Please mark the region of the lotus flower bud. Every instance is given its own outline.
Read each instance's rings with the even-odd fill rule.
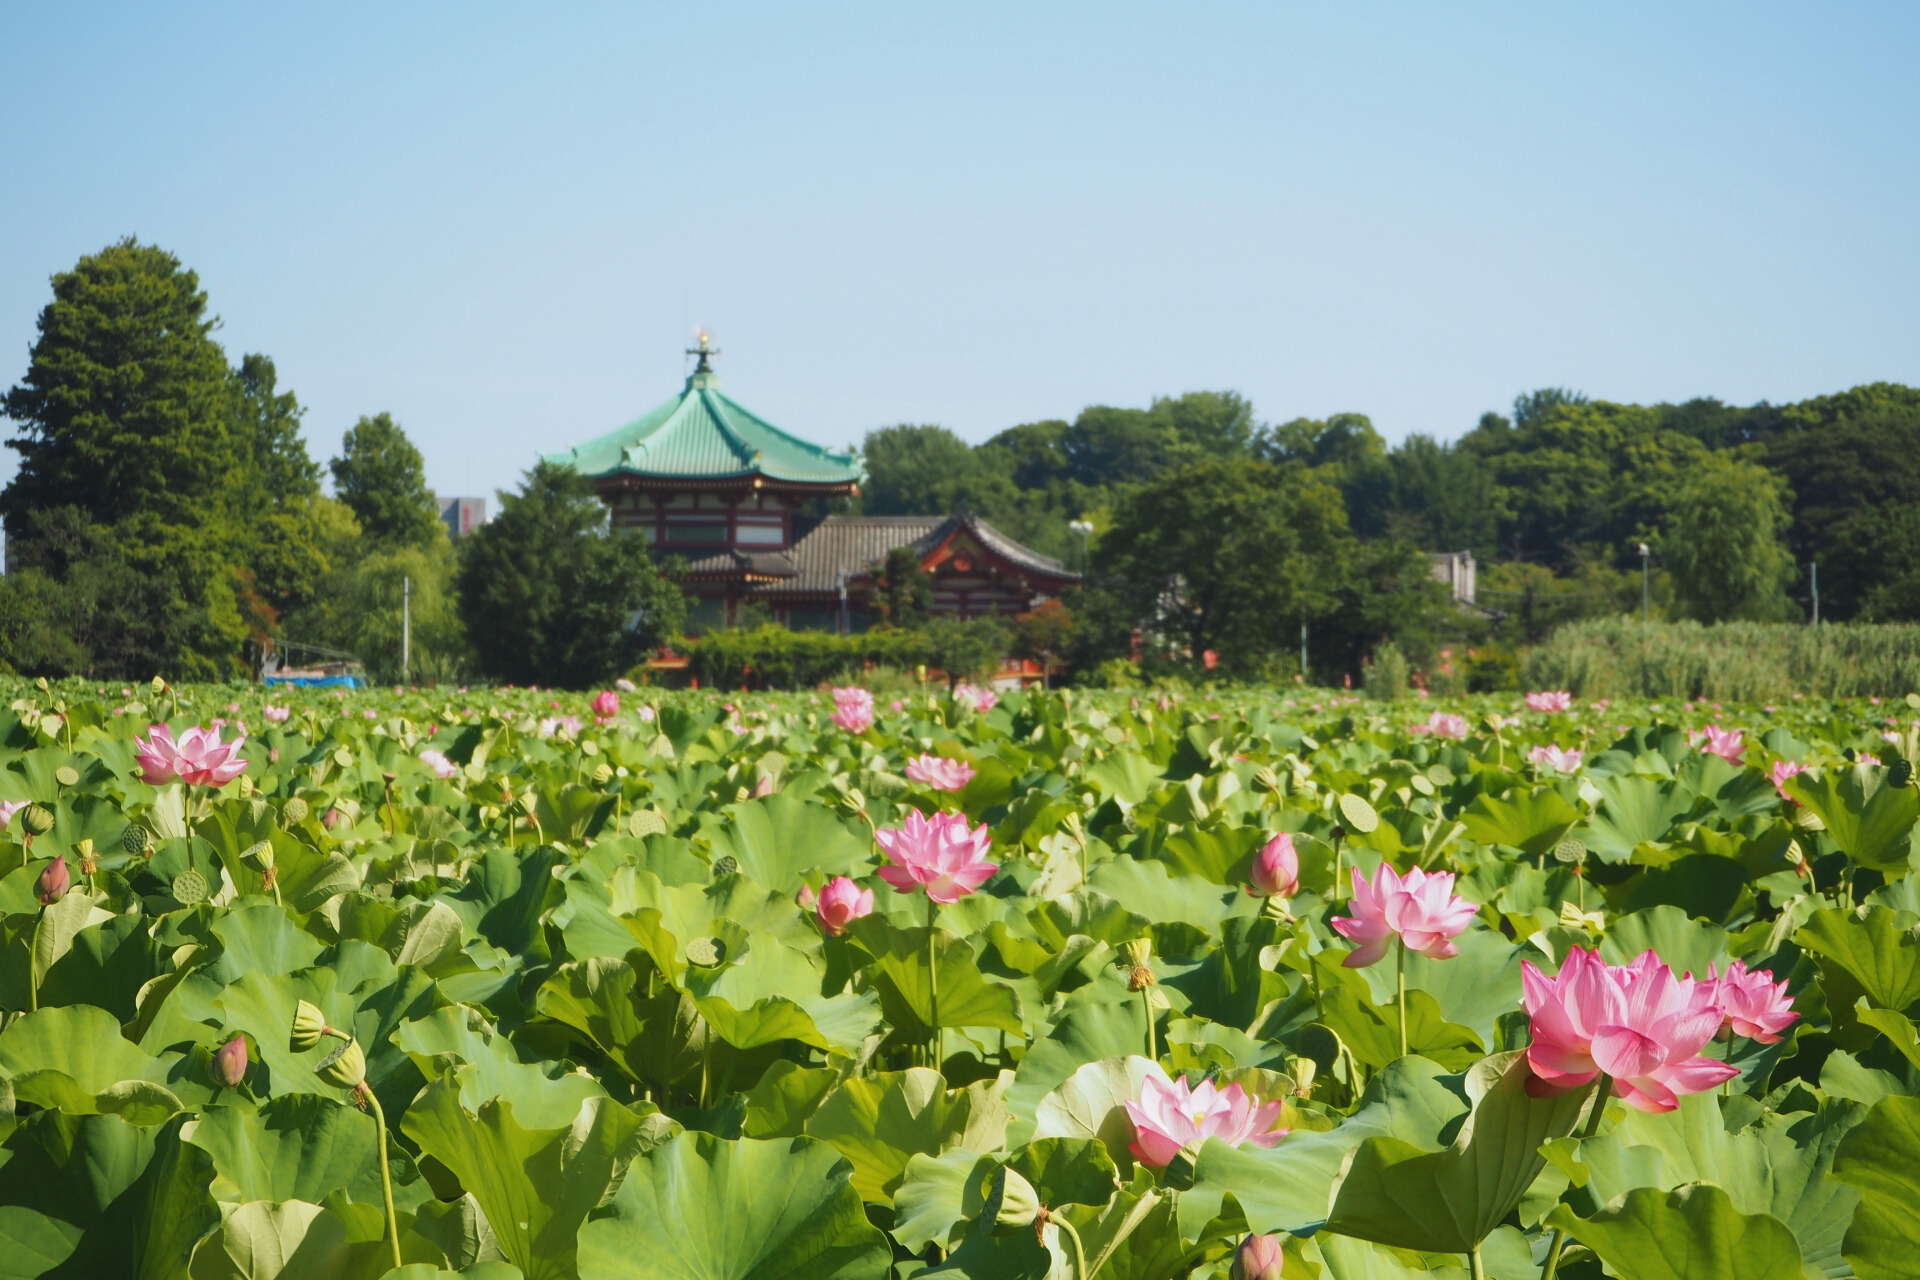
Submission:
[[[1231,1280],[1281,1280],[1283,1260],[1282,1242],[1279,1235],[1255,1235],[1247,1236],[1236,1252],[1229,1274]]]
[[[282,817],[285,822],[292,824],[297,824],[304,821],[309,815],[309,807],[305,801],[297,796],[287,800],[282,807]]]
[[[54,814],[43,806],[36,804],[28,807],[22,817],[23,828],[33,836],[43,836],[51,831],[55,822]]]
[[[1253,781],[1255,790],[1266,792],[1276,792],[1280,790],[1280,784],[1277,774],[1270,766],[1262,765],[1255,770]]]
[[[355,1040],[349,1038],[327,1056],[315,1069],[315,1074],[326,1083],[342,1088],[353,1089],[365,1082],[366,1062],[364,1052]]]
[[[249,1061],[245,1039],[240,1035],[236,1035],[214,1053],[212,1072],[216,1083],[227,1088],[237,1088],[244,1079]]]
[[[44,906],[49,906],[60,901],[67,893],[71,884],[71,876],[64,857],[58,857],[48,864],[35,881],[35,897]]]
[[[253,870],[263,872],[271,870],[274,865],[274,852],[271,842],[263,840],[248,847],[240,855],[242,863]]]
[[[331,1031],[322,1012],[317,1006],[303,1000],[297,1004],[290,1036],[290,1050],[295,1053],[309,1051],[326,1035]]]
[[[1031,1226],[1039,1215],[1040,1207],[1038,1196],[1030,1182],[1017,1172],[1003,1166],[992,1176],[985,1210],[992,1218],[994,1235],[1007,1235]]]

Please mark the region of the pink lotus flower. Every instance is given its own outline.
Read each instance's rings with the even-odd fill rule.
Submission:
[[[1613,1080],[1613,1094],[1638,1110],[1653,1113],[1675,1110],[1680,1096],[1706,1091],[1740,1074],[1737,1068],[1698,1053],[1719,1028],[1723,1017],[1716,999],[1717,983],[1677,977],[1648,950],[1628,966],[1608,967],[1592,953],[1575,947],[1554,979],[1548,979],[1527,960],[1522,965],[1523,1003],[1530,1016],[1532,1040],[1527,1059],[1535,1078],[1527,1088],[1538,1097],[1582,1087],[1603,1071]]]
[[[829,881],[816,895],[811,887],[803,884],[798,895],[799,905],[805,910],[813,911],[821,929],[829,936],[839,936],[848,928],[852,921],[870,915],[875,906],[875,895],[871,889],[863,889],[847,876],[838,876]]]
[[[908,779],[941,791],[956,792],[962,790],[975,775],[973,767],[963,761],[923,754],[908,762],[905,772]]]
[[[1568,710],[1572,702],[1572,695],[1567,690],[1532,692],[1525,695],[1525,703],[1530,710],[1542,713],[1560,713]]]
[[[598,723],[606,723],[618,716],[620,709],[620,701],[617,693],[609,690],[603,690],[592,699],[591,708]]]
[[[1783,800],[1793,801],[1784,786],[1785,782],[1805,771],[1805,766],[1799,763],[1785,760],[1780,760],[1775,762],[1768,776]]]
[[[451,762],[443,753],[429,748],[418,753],[420,760],[431,768],[435,775],[441,779],[449,779],[458,775],[460,767]]]
[[[544,718],[539,724],[539,736],[543,738],[561,737],[570,738],[577,736],[582,727],[582,721],[577,717],[568,715]]]
[[[270,723],[282,723],[289,719],[290,713],[290,707],[267,704],[262,707],[263,717]]]
[[[968,682],[963,681],[954,688],[953,697],[956,702],[964,702],[972,706],[977,713],[984,714],[992,710],[997,703],[997,695],[992,689],[975,686]]]
[[[1284,1261],[1283,1240],[1279,1234],[1267,1235],[1249,1234],[1236,1250],[1229,1274],[1229,1280],[1282,1280]]]
[[[146,740],[136,740],[136,756],[145,780],[156,785],[177,779],[190,785],[221,786],[242,774],[247,764],[239,755],[245,735],[223,742],[217,729],[189,728],[175,742],[166,725],[152,725]]]
[[[1528,760],[1535,765],[1565,774],[1573,774],[1580,769],[1584,754],[1576,749],[1563,749],[1553,743],[1535,746],[1528,756]]]
[[[1766,1044],[1776,1043],[1782,1038],[1778,1033],[1797,1018],[1791,997],[1786,994],[1787,980],[1773,982],[1771,972],[1763,970],[1749,972],[1741,960],[1731,961],[1725,974],[1716,977],[1715,966],[1709,965],[1708,979],[1715,983],[1715,1001],[1725,1020],[1724,1030]]]
[[[902,712],[904,705],[900,699],[896,699],[891,701],[889,705],[892,712],[897,713]]]
[[[28,806],[32,802],[27,800],[10,802],[0,800],[0,831],[6,830],[10,824],[13,817]]]
[[[1742,735],[1739,730],[1728,730],[1716,725],[1711,725],[1702,730],[1689,735],[1689,743],[1706,754],[1712,754],[1737,764],[1742,762],[1744,749]]]
[[[837,708],[830,718],[834,724],[849,733],[857,735],[865,733],[872,725],[874,717],[874,701],[871,693],[860,686],[835,687],[832,692]]]
[[[1860,752],[1855,756],[1855,763],[1873,766],[1878,766],[1882,763],[1879,758],[1868,753]]]
[[[1463,716],[1436,711],[1432,714],[1427,722],[1411,726],[1410,731],[1415,734],[1430,734],[1436,737],[1451,740],[1463,740],[1468,735],[1469,725]]]
[[[49,906],[63,899],[71,886],[71,874],[64,856],[53,859],[36,879],[34,893],[36,899],[44,906]]]
[[[647,723],[653,723],[656,719],[656,713],[653,707],[649,706],[642,706],[637,713],[640,720]]]
[[[1273,1147],[1289,1130],[1272,1128],[1285,1104],[1277,1100],[1256,1106],[1237,1082],[1218,1090],[1210,1079],[1190,1089],[1185,1076],[1169,1081],[1157,1067],[1142,1079],[1142,1098],[1123,1104],[1137,1131],[1137,1139],[1128,1147],[1139,1161],[1155,1169],[1166,1166],[1183,1148],[1198,1145],[1213,1136],[1235,1147],[1249,1141],[1261,1147]]]
[[[249,1059],[244,1036],[236,1035],[214,1053],[213,1073],[218,1083],[227,1088],[237,1088],[244,1079]]]
[[[753,796],[757,798],[763,798],[771,794],[774,789],[774,776],[769,773],[762,773],[758,777],[753,790]]]
[[[1292,898],[1298,889],[1299,861],[1290,834],[1283,832],[1273,836],[1256,857],[1250,869],[1249,877],[1252,882],[1248,892],[1269,897]]]
[[[894,864],[880,867],[877,874],[898,892],[909,893],[917,886],[924,886],[930,900],[948,905],[977,890],[999,867],[984,859],[991,846],[990,830],[984,825],[971,830],[964,813],[939,813],[930,818],[916,810],[909,813],[901,827],[877,829],[874,836]]]
[[[1331,927],[1357,945],[1342,962],[1344,967],[1357,968],[1373,964],[1386,956],[1391,940],[1397,936],[1406,948],[1438,961],[1454,957],[1459,950],[1451,940],[1467,928],[1477,912],[1475,905],[1451,894],[1455,880],[1451,872],[1428,873],[1415,867],[1403,879],[1383,860],[1370,883],[1356,867],[1352,871],[1354,917],[1333,918]]]

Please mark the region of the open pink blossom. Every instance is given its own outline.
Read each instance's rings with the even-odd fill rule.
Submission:
[[[1247,1142],[1264,1147],[1274,1146],[1289,1130],[1273,1128],[1285,1104],[1279,1100],[1256,1105],[1237,1082],[1219,1090],[1210,1079],[1190,1089],[1185,1076],[1169,1081],[1157,1067],[1142,1079],[1140,1101],[1127,1100],[1124,1105],[1138,1136],[1129,1149],[1143,1164],[1157,1168],[1166,1166],[1182,1149],[1216,1137],[1235,1147]]]
[[[1525,703],[1530,710],[1542,713],[1559,713],[1567,711],[1572,703],[1572,694],[1564,690],[1531,692],[1525,695]]]
[[[19,801],[0,801],[0,831],[5,831],[9,826],[14,816],[27,807],[32,802],[27,800]]]
[[[1569,775],[1580,771],[1584,753],[1577,749],[1564,749],[1555,744],[1542,744],[1533,748],[1527,758],[1534,765]]]
[[[582,727],[582,721],[577,717],[569,715],[544,718],[539,725],[539,735],[543,738],[551,738],[555,737],[570,738],[577,736]]]
[[[1675,1110],[1680,1096],[1709,1090],[1739,1074],[1738,1068],[1700,1055],[1700,1050],[1719,1029],[1722,1019],[1714,982],[1678,977],[1649,950],[1628,966],[1607,966],[1593,953],[1575,947],[1554,979],[1548,979],[1528,961],[1522,964],[1523,1003],[1530,1016],[1529,1092],[1542,1097],[1584,1086],[1603,1071],[1613,1079],[1613,1094],[1637,1109],[1654,1114]]]
[[[1396,935],[1407,949],[1439,961],[1459,954],[1453,939],[1466,929],[1478,911],[1474,904],[1452,894],[1455,878],[1452,872],[1427,872],[1415,867],[1403,878],[1384,860],[1369,882],[1356,867],[1352,872],[1354,916],[1331,919],[1331,927],[1357,945],[1342,962],[1344,967],[1357,968],[1375,964],[1387,954],[1391,942]]]
[[[620,709],[620,700],[618,694],[610,690],[603,690],[596,695],[591,703],[591,708],[598,723],[604,724],[618,716]]]
[[[953,697],[956,702],[963,702],[972,706],[975,711],[981,714],[991,711],[997,703],[997,695],[992,689],[973,685],[969,682],[962,681],[954,688]]]
[[[1282,831],[1271,838],[1255,858],[1249,872],[1251,883],[1249,893],[1269,897],[1292,898],[1298,889],[1299,859],[1290,835]]]
[[[1877,766],[1881,765],[1881,760],[1877,757],[1869,753],[1863,752],[1858,752],[1855,757],[1855,763],[1864,765]]]
[[[452,762],[441,752],[430,748],[419,753],[420,760],[430,767],[436,776],[441,779],[451,779],[459,773],[459,767]]]
[[[816,895],[811,887],[803,884],[797,897],[802,909],[814,912],[822,931],[831,936],[840,936],[854,920],[870,915],[874,908],[876,898],[872,889],[863,889],[845,875],[832,878]]]
[[[1725,975],[1716,975],[1715,966],[1709,965],[1708,978],[1715,983],[1715,1000],[1724,1020],[1724,1029],[1743,1037],[1767,1044],[1776,1043],[1782,1038],[1778,1033],[1797,1018],[1785,979],[1773,982],[1771,971],[1748,971],[1741,960],[1731,960]]]
[[[160,785],[176,780],[178,776],[173,766],[177,748],[168,725],[150,725],[146,738],[135,738],[135,756],[145,781],[153,785]]]
[[[247,762],[238,754],[245,740],[243,735],[230,741],[222,740],[219,729],[189,728],[175,741],[165,725],[151,726],[146,742],[136,741],[136,755],[146,780],[156,784],[176,778],[190,785],[223,786],[244,772]]]
[[[1783,800],[1793,800],[1785,789],[1785,782],[1805,771],[1805,766],[1799,763],[1780,759],[1773,764],[1768,776]]]
[[[874,701],[871,692],[859,686],[833,688],[832,693],[837,708],[831,716],[832,722],[845,731],[856,735],[865,733],[872,725],[874,718]]]
[[[1689,744],[1706,754],[1712,754],[1737,764],[1743,761],[1744,746],[1742,734],[1737,730],[1728,730],[1716,725],[1711,725],[1690,735]]]
[[[984,860],[992,842],[988,826],[970,827],[964,813],[938,813],[930,818],[916,810],[909,812],[901,827],[877,829],[875,837],[892,862],[878,869],[878,875],[898,892],[909,893],[922,885],[933,902],[948,905],[975,891],[998,870],[997,864]]]
[[[290,713],[290,707],[271,704],[264,704],[262,710],[264,718],[271,723],[282,723],[289,719]]]
[[[973,767],[963,761],[923,754],[907,762],[905,772],[908,779],[943,791],[957,792],[965,788],[975,774]]]
[[[1467,737],[1470,727],[1464,717],[1454,714],[1436,711],[1430,717],[1428,721],[1410,727],[1410,732],[1417,734],[1429,734],[1435,737],[1450,740],[1462,740]]]

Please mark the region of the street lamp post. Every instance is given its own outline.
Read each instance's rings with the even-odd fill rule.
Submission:
[[[1649,592],[1650,545],[1642,541],[1638,545],[1638,552],[1642,560],[1643,576],[1643,623],[1649,621],[1650,617]]]
[[[1079,535],[1082,544],[1081,573],[1085,574],[1088,567],[1088,548],[1090,535],[1094,531],[1094,527],[1089,521],[1081,520],[1070,521],[1069,529]]]

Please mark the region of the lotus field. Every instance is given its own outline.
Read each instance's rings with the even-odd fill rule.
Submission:
[[[0,1277],[812,1280],[921,1276],[1388,1280],[1408,1276],[1762,1280],[1920,1275],[1920,900],[1913,867],[1920,701],[1587,704],[1559,695],[1384,703],[1310,692],[916,694],[477,690],[295,691],[9,682],[0,723]]]

